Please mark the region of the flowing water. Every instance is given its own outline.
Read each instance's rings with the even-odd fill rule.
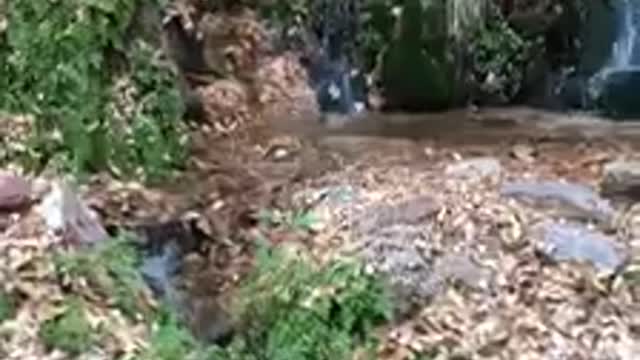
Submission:
[[[640,108],[635,89],[640,86],[640,3],[636,0],[620,0],[615,3],[615,19],[617,34],[616,39],[612,45],[609,60],[589,81],[588,95],[590,102],[594,103],[607,115],[619,118],[640,118]]]
[[[607,68],[612,69],[627,69],[640,66],[640,49],[639,45],[640,39],[638,36],[638,27],[640,24],[640,4],[635,0],[620,0],[618,6],[616,14],[618,21],[618,34],[617,39],[613,45],[612,54],[610,61]]]

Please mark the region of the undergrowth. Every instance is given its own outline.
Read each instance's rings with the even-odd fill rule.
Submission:
[[[277,209],[264,209],[257,213],[256,218],[262,226],[275,227],[281,226],[290,230],[301,231],[312,231],[314,227],[318,222],[318,217],[313,212],[302,210],[281,211]]]
[[[40,336],[46,347],[62,350],[72,355],[77,355],[89,351],[97,340],[97,335],[93,330],[85,312],[85,307],[79,299],[70,298],[66,300],[64,312],[59,316],[45,322],[39,330]]]
[[[315,267],[299,258],[285,255],[281,250],[262,247],[257,254],[258,265],[239,292],[236,301],[237,306],[234,312],[243,331],[228,348],[214,350],[209,359],[347,359],[356,348],[363,347],[373,350],[376,343],[372,333],[374,327],[390,318],[391,305],[381,281],[366,273],[360,265],[344,260],[336,261],[319,268]]]
[[[345,260],[337,260],[323,266],[317,266],[282,249],[262,245],[258,248],[256,266],[234,294],[232,312],[237,333],[229,345],[222,347],[199,343],[171,309],[160,307],[147,308],[141,298],[144,283],[138,269],[140,261],[139,255],[129,239],[123,238],[102,243],[92,248],[55,256],[54,265],[68,295],[64,312],[44,324],[40,330],[40,337],[45,345],[74,354],[85,352],[100,346],[102,332],[109,333],[109,329],[93,329],[88,322],[84,304],[97,302],[117,309],[134,322],[143,321],[149,331],[148,347],[136,358],[143,360],[176,360],[183,359],[206,360],[257,360],[261,359],[278,360],[297,359],[320,360],[349,359],[355,350],[369,352],[371,360],[377,344],[372,332],[374,327],[390,319],[392,308],[383,283],[372,275],[367,274],[360,264]]]
[[[53,164],[78,174],[96,171],[109,170],[118,175],[154,180],[167,176],[183,161],[185,140],[180,122],[182,106],[173,70],[159,61],[158,52],[141,40],[125,38],[133,13],[140,1],[115,0],[89,1],[13,0],[7,3],[7,28],[0,33],[0,110],[14,114],[30,114],[36,117],[35,128],[22,160],[28,169],[35,170]]]
[[[80,287],[85,284],[89,290],[106,299],[128,317],[133,318],[141,314],[149,315],[148,310],[140,307],[140,299],[144,283],[141,275],[137,269],[140,260],[137,251],[131,244],[130,239],[124,237],[100,243],[94,248],[86,249],[71,253],[66,253],[58,255],[53,259],[59,276],[63,279],[63,282],[73,290],[84,291]]]

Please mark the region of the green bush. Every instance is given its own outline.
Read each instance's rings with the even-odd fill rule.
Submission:
[[[471,45],[470,53],[473,54],[472,60],[474,75],[481,84],[488,75],[492,74],[502,80],[500,88],[494,90],[510,100],[520,91],[526,67],[532,56],[531,52],[534,43],[524,38],[514,31],[504,19],[498,17],[490,20],[485,28],[480,29],[476,35],[475,40]]]
[[[68,290],[66,310],[59,316],[46,322],[41,328],[40,337],[48,347],[56,348],[75,354],[86,352],[93,346],[98,346],[102,332],[92,330],[86,320],[84,301],[104,300],[134,320],[143,319],[149,327],[151,335],[148,348],[140,355],[140,359],[168,360],[183,359],[205,360],[296,359],[322,360],[346,359],[357,349],[375,350],[376,344],[372,329],[390,318],[392,308],[388,294],[380,279],[365,273],[362,266],[352,261],[337,260],[320,267],[313,265],[302,257],[294,256],[278,248],[260,247],[257,256],[257,265],[235,294],[232,311],[237,335],[227,347],[209,346],[198,342],[170,308],[148,309],[139,302],[143,281],[136,269],[140,258],[128,239],[123,238],[106,242],[91,248],[53,257],[57,272]]]
[[[203,355],[201,348],[202,346],[198,344],[192,335],[176,318],[176,317],[168,312],[157,317],[157,321],[154,324],[156,328],[153,332],[147,349],[141,356],[140,360],[179,360],[188,359],[201,360]]]
[[[373,327],[390,318],[391,305],[382,283],[374,277],[366,274],[360,265],[344,260],[336,261],[319,268],[315,268],[300,258],[289,256],[276,249],[261,248],[258,255],[258,265],[239,292],[236,300],[237,306],[234,312],[238,317],[237,321],[242,331],[230,346],[223,350],[219,349],[210,355],[210,359],[271,359],[275,360],[294,359],[347,359],[359,345],[373,350],[375,343],[372,333]]]
[[[91,326],[85,314],[85,308],[80,300],[74,299],[68,299],[65,311],[59,316],[44,323],[40,329],[39,335],[46,347],[59,349],[73,355],[78,355],[89,350],[96,340],[96,335]]]
[[[37,118],[35,132],[30,144],[29,168],[36,170],[54,160],[71,170],[81,173],[109,169],[118,174],[134,175],[148,180],[164,176],[184,157],[184,142],[179,121],[182,111],[180,97],[173,73],[169,67],[154,60],[158,57],[153,49],[140,40],[125,38],[134,12],[140,1],[112,0],[53,1],[49,0],[13,0],[7,3],[8,28],[0,35],[0,109],[11,113],[32,114]]]
[[[151,314],[144,314],[144,309],[139,306],[140,295],[145,285],[141,275],[138,270],[139,256],[136,250],[128,239],[123,238],[108,241],[99,244],[95,247],[57,255],[54,259],[57,272],[62,278],[71,282],[71,286],[77,281],[85,281],[94,292],[106,299],[126,315],[133,318],[141,314],[146,315]]]

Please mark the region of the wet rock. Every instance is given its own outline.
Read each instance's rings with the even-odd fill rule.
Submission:
[[[611,274],[621,270],[627,260],[625,255],[619,250],[613,238],[599,232],[590,230],[581,225],[575,224],[547,223],[543,225],[543,233],[541,251],[545,256],[557,262],[567,261],[588,262],[595,266],[599,272]]]
[[[602,88],[599,101],[602,105],[604,113],[608,116],[615,118],[624,119],[636,118],[640,116],[640,109],[635,91],[640,83],[640,69],[636,68],[626,68],[622,69],[618,69],[607,72],[603,80]]]
[[[451,176],[468,178],[477,177],[483,178],[493,176],[498,176],[501,174],[502,168],[499,160],[491,157],[479,157],[461,161],[446,167],[445,172],[446,175]]]
[[[205,343],[212,344],[222,344],[230,340],[233,335],[234,328],[231,316],[220,304],[215,294],[202,294],[196,296],[190,292],[184,291],[181,285],[184,276],[182,272],[184,263],[184,249],[174,241],[156,241],[157,245],[146,248],[140,269],[143,279],[152,290],[154,295],[172,309],[190,330],[196,338]]]
[[[189,315],[187,319],[188,324],[195,337],[201,341],[208,344],[218,344],[223,345],[229,342],[232,338],[234,334],[235,328],[233,324],[232,318],[228,312],[222,307],[217,298],[213,297],[207,298],[198,298],[189,300]]]
[[[173,279],[177,274],[180,267],[180,257],[176,246],[165,246],[159,251],[161,253],[144,256],[140,267],[140,271],[143,278],[153,292],[155,296],[162,298],[174,292],[174,288]]]
[[[603,169],[603,177],[601,183],[601,191],[605,196],[618,198],[621,197],[636,201],[640,199],[640,161],[628,161],[618,160],[605,165]]]
[[[64,243],[74,245],[90,245],[107,239],[109,235],[97,218],[65,182],[61,181],[52,183],[50,192],[46,194],[38,208],[38,211],[45,221],[49,230],[57,236],[59,236]]]
[[[596,221],[604,223],[609,223],[613,216],[614,210],[609,201],[602,198],[589,187],[577,184],[565,183],[553,181],[524,181],[520,182],[513,182],[504,184],[501,189],[501,195],[531,201],[537,205],[545,207],[560,208],[565,216],[570,217],[575,217],[591,221]]]
[[[202,247],[202,243],[210,237],[198,226],[198,218],[188,218],[184,219],[174,219],[166,221],[144,223],[132,227],[131,230],[138,235],[137,240],[141,246],[148,250],[150,255],[156,256],[164,254],[167,250],[167,247],[171,248],[175,247],[175,251],[182,255],[187,253],[199,251]]]
[[[6,172],[0,171],[0,211],[14,211],[28,204],[31,199],[31,192],[32,192],[30,183],[25,179],[19,176]]]

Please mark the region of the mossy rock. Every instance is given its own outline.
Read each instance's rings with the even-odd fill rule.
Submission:
[[[443,48],[431,49],[425,46],[427,39],[424,32],[426,13],[419,0],[405,0],[403,13],[398,34],[388,47],[382,58],[381,71],[381,81],[384,95],[389,109],[397,110],[414,111],[443,110],[450,105],[452,94],[452,83],[449,76],[451,72],[447,63]]]

